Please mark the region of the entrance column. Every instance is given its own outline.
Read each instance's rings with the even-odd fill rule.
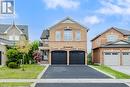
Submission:
[[[67,51],[67,65],[69,65],[69,51]]]
[[[49,51],[49,63],[51,66],[51,51]]]

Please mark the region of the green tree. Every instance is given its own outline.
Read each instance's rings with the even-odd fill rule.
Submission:
[[[87,57],[88,59],[88,64],[92,64],[92,53],[90,52]]]
[[[25,62],[24,61],[26,56],[31,48],[31,46],[28,40],[22,39],[24,40],[20,40],[20,41],[16,43],[16,49],[22,54],[23,58],[23,72],[24,70],[24,64]]]

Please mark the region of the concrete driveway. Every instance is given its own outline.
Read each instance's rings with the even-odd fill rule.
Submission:
[[[130,87],[122,83],[38,83],[38,85],[37,83],[35,87]]]
[[[130,66],[108,66],[115,70],[126,74],[130,75]]]
[[[67,79],[72,78],[72,79],[75,78],[73,79],[82,78],[86,79],[89,78],[96,78],[97,79],[104,78],[108,79],[106,78],[110,78],[110,77],[93,69],[88,66],[82,65],[75,65],[73,66],[69,65],[71,66],[63,65],[51,65],[51,67],[50,65],[44,74],[43,73],[42,80],[43,78],[48,79],[65,79],[69,78]]]

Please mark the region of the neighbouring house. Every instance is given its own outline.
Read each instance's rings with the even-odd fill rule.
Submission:
[[[39,49],[41,51],[42,55],[42,59],[43,63],[56,64],[68,64],[66,65],[73,64],[87,64],[87,36],[88,28],[87,28],[83,26],[79,23],[68,17],[59,22],[55,25],[50,27],[49,29],[43,30],[43,32],[41,36],[41,41]]]
[[[107,65],[130,65],[130,31],[122,29],[116,28],[117,27],[113,27],[109,29],[102,33],[98,35],[93,39],[92,40],[92,57],[93,63],[95,63]]]
[[[28,26],[26,25],[22,25],[8,24],[0,24],[0,65],[5,65],[6,59],[7,61],[6,52],[7,48],[5,47],[9,46],[13,46],[17,41],[24,39],[28,40]]]

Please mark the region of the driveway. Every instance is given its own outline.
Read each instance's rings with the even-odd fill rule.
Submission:
[[[72,65],[74,66],[70,65],[71,66],[63,65],[51,65],[51,67],[50,65],[44,74],[43,73],[42,80],[43,78],[48,79],[65,79],[63,78],[68,79],[66,78],[70,79],[69,78],[71,79],[76,78],[74,79],[81,78],[85,78],[83,79],[92,78],[97,78],[95,79],[106,78],[106,79],[110,78],[110,77],[93,69],[88,66],[82,65]]]
[[[130,75],[130,66],[108,66],[115,70],[126,74]]]
[[[35,87],[130,87],[122,83],[38,83],[38,85],[37,83]]]

